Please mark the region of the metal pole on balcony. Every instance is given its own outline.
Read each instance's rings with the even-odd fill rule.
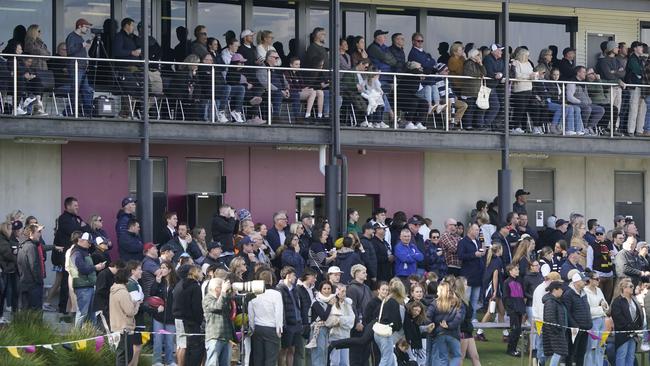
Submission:
[[[614,116],[614,86],[610,86],[610,137],[614,136],[615,123]]]
[[[345,226],[339,227],[342,220],[340,216],[346,214],[342,211],[345,205],[347,198],[347,192],[343,191],[339,193],[339,186],[347,187],[345,184],[341,185],[341,168],[337,163],[338,159],[342,158],[340,140],[340,112],[338,106],[338,101],[340,97],[339,68],[339,63],[338,44],[340,32],[339,27],[340,5],[339,0],[330,0],[329,15],[329,33],[331,78],[330,91],[330,118],[331,135],[329,147],[330,157],[326,166],[325,183],[326,214],[330,224],[332,236],[336,236],[345,231]]]
[[[75,71],[75,87],[74,91],[75,95],[75,103],[74,110],[75,118],[78,118],[79,100],[79,60],[75,58],[75,63],[74,67]]]
[[[504,50],[503,57],[506,69],[504,73],[505,75],[504,108],[504,134],[501,160],[502,164],[501,168],[498,173],[498,192],[499,222],[505,222],[507,214],[511,211],[510,207],[511,197],[511,172],[509,167],[510,139],[510,115],[509,111],[510,107],[510,97],[509,92],[510,88],[509,67],[509,59],[510,57],[508,43],[509,13],[509,0],[505,0],[502,4],[502,37]]]
[[[18,89],[17,84],[18,76],[17,57],[14,57],[13,64],[13,115],[17,117],[17,110],[19,102],[18,97]]]
[[[566,85],[564,82],[562,85],[562,135],[566,135],[566,107],[567,109],[565,96],[566,94]]]
[[[214,66],[212,66],[211,69],[211,101],[210,105],[211,111],[211,123],[215,123],[216,106],[215,95],[215,71],[216,71]]]
[[[398,115],[397,110],[398,112],[397,103],[398,96],[397,87],[397,75],[393,75],[393,108],[394,122],[393,120],[394,125],[394,129],[398,129]]]
[[[138,185],[137,190],[138,212],[142,229],[141,236],[144,242],[153,242],[153,163],[150,157],[149,147],[150,143],[149,98],[149,81],[148,77],[149,67],[149,24],[147,15],[149,14],[148,0],[141,0],[141,10],[142,28],[143,46],[142,53],[144,61],[143,80],[143,119],[141,137],[141,156],[138,168]]]
[[[271,71],[269,67],[266,71],[267,73],[267,86],[266,84],[267,92],[267,111],[268,125],[271,125],[272,121],[272,103],[271,105],[272,98],[272,94],[271,89],[272,85],[271,80]]]

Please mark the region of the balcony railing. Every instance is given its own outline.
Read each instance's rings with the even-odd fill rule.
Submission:
[[[43,118],[123,118],[139,121],[147,112],[151,120],[191,122],[271,125],[275,124],[325,126],[330,124],[330,70],[315,69],[198,63],[150,62],[148,72],[144,72],[144,62],[140,60],[98,59],[46,56],[1,54],[3,60],[0,64],[0,113],[16,116],[27,115]],[[501,81],[460,76],[358,71],[341,71],[339,76],[341,95],[337,102],[343,127],[446,131],[478,131],[486,133],[503,133],[505,88]],[[617,132],[650,135],[650,125],[645,126],[645,95],[650,93],[647,85],[622,85],[597,81],[589,82],[511,79],[510,100],[510,125],[512,133],[616,136]],[[478,89],[483,81],[492,89],[488,109],[478,108],[476,100]],[[144,112],[143,91],[145,74],[149,80],[149,110]]]

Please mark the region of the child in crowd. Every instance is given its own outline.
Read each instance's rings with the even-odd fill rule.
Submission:
[[[504,281],[503,292],[503,299],[506,311],[510,319],[510,336],[508,341],[507,352],[510,356],[517,357],[521,357],[521,352],[517,350],[517,346],[521,332],[523,314],[526,314],[526,308],[523,288],[521,284],[518,280],[519,272],[518,264],[512,263],[505,267],[509,277]]]

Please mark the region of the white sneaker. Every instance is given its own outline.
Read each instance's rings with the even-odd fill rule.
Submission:
[[[234,122],[239,123],[243,123],[245,122],[243,118],[241,113],[237,111],[231,111],[231,115],[233,118]]]
[[[578,132],[577,131],[577,135],[581,136],[585,135],[585,131],[583,130]]]
[[[374,127],[378,128],[382,128],[384,129],[389,128],[391,127],[382,121],[381,123],[375,125],[377,126]]]
[[[158,363],[155,363],[151,366],[164,366],[164,364],[160,362],[156,362]]]
[[[318,347],[317,346],[316,338],[311,338],[313,339],[310,339],[309,343],[304,346],[304,347],[308,349],[314,348]]]
[[[420,130],[424,130],[428,129],[426,127],[422,125],[423,124],[419,122],[414,126],[418,129]]]
[[[642,352],[646,352],[650,351],[650,344],[648,344],[648,343],[644,341],[641,345],[640,349]]]
[[[366,120],[364,120],[359,126],[359,127],[368,128],[372,128],[372,125]]]
[[[23,102],[23,103],[22,107],[24,108],[28,106],[32,103],[38,99],[35,97],[27,97]]]
[[[578,134],[574,131],[566,131],[565,134],[569,136],[573,136]]]
[[[525,133],[525,131],[524,130],[520,128],[517,128],[513,130],[515,131],[513,132],[521,134]]]
[[[404,127],[406,129],[417,129],[416,125],[412,122],[408,122]]]
[[[19,115],[25,115],[27,114],[27,110],[26,112],[21,106],[18,106],[16,109],[16,114]]]
[[[219,123],[226,123],[229,121],[224,111],[218,111],[217,114],[217,119]]]
[[[540,127],[534,127],[533,130],[533,134],[540,135],[544,134],[543,133]]]

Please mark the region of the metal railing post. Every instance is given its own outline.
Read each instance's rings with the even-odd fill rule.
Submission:
[[[75,87],[74,91],[75,95],[75,107],[74,105],[75,118],[78,118],[78,114],[79,90],[79,74],[78,76],[79,70],[78,59],[75,59]]]
[[[272,96],[271,89],[271,71],[269,67],[267,70],[267,97],[268,101],[267,105],[268,125],[271,125],[272,121],[272,103],[271,94]]]
[[[19,100],[18,102],[18,97],[17,76],[18,72],[17,63],[17,57],[14,57],[13,68],[13,100],[14,98],[13,105],[13,115],[17,117],[17,111]]]
[[[614,135],[615,122],[614,119],[614,87],[610,85],[610,137],[613,137]]]
[[[394,129],[398,129],[398,118],[397,97],[397,75],[393,75],[393,117]]]
[[[211,68],[211,104],[210,102],[211,108],[211,122],[215,124],[215,110],[216,106],[215,97],[215,68],[213,65]]]
[[[451,108],[449,104],[449,78],[445,76],[445,105],[446,103],[445,112],[445,129],[447,133],[449,130],[449,121],[451,117],[450,114]],[[432,87],[436,88],[435,83]],[[434,92],[438,92],[436,89]]]
[[[562,83],[562,136],[566,135],[566,105],[565,90],[566,84]],[[573,123],[574,127],[575,125],[575,120]]]

